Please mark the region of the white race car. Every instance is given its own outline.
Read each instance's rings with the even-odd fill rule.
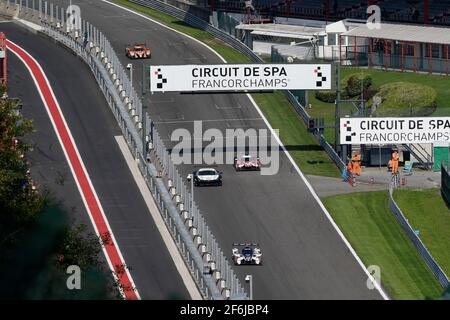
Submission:
[[[222,173],[213,168],[202,168],[193,173],[193,176],[189,175],[187,179],[193,178],[194,180],[194,185],[196,186],[211,185],[222,186]]]
[[[258,265],[262,265],[262,254],[258,244],[250,243],[244,243],[238,244],[236,243],[232,245],[235,247],[232,250],[232,259],[235,265],[251,264]]]
[[[249,155],[244,155],[240,158],[242,159],[235,158],[234,160],[234,164],[236,171],[253,170],[260,170],[261,163],[259,158],[256,158]]]

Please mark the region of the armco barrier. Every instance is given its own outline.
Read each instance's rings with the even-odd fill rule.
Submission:
[[[247,295],[214,237],[194,202],[189,202],[191,197],[185,183],[172,162],[169,154],[147,114],[143,113],[141,100],[132,86],[123,67],[108,40],[103,33],[86,21],[82,21],[78,29],[69,28],[65,9],[41,0],[0,0],[0,13],[5,15],[32,22],[42,28],[41,32],[70,49],[88,64],[112,111],[120,127],[129,147],[137,162],[140,170],[167,226],[204,299],[247,299]]]
[[[394,199],[393,194],[393,190],[392,186],[389,191],[389,202],[390,208],[392,212],[401,226],[416,248],[419,253],[422,257],[427,265],[433,273],[443,288],[447,288],[450,284],[449,279],[442,269],[434,259],[431,254],[420,239],[418,235],[416,234]]]
[[[192,26],[208,32],[216,38],[224,42],[243,54],[250,58],[252,62],[264,63],[264,61],[248,47],[242,42],[223,31],[216,28],[207,22],[189,13],[162,1],[154,0],[128,0],[131,2],[145,6],[164,13],[183,21]],[[314,134],[324,149],[342,172],[346,165],[321,133],[317,132]],[[307,126],[310,118],[310,117],[305,109],[290,91],[282,90],[283,93],[303,120]]]

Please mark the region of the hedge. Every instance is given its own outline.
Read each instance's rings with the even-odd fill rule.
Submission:
[[[434,88],[424,85],[415,83],[403,82],[393,82],[382,86],[376,96],[381,98],[381,103],[374,112],[374,115],[379,116],[429,116],[436,110],[437,104],[436,100],[437,94]]]
[[[372,78],[369,74],[365,74],[355,73],[356,74],[351,74],[341,79],[340,85],[341,87],[341,99],[349,99],[361,95],[361,85],[364,85],[363,89],[366,94],[366,92],[370,93],[370,99],[373,95],[372,91],[368,90],[372,84]],[[316,91],[315,96],[320,101],[328,103],[334,103],[336,99],[336,91],[332,90],[326,91]]]
[[[350,97],[354,97],[360,95],[362,91],[361,89],[367,89],[371,87],[372,83],[372,77],[368,74],[353,74],[348,78],[346,86],[347,95]]]

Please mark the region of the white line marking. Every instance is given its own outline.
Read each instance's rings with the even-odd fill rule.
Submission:
[[[362,261],[335,222],[328,211],[323,204],[315,191],[310,184],[286,149],[284,145],[274,131],[272,127],[250,94],[246,94],[264,121],[271,132],[274,136],[288,158],[308,188],[328,219],[352,254],[368,277],[374,283],[375,287],[379,292],[383,299],[389,300],[388,296],[369,272]],[[165,25],[145,15],[117,4],[111,2],[107,0],[101,0],[104,2],[117,7],[146,19],[184,36],[202,45],[216,55],[222,62],[227,63],[225,59],[216,51],[201,41],[179,31]]]
[[[193,300],[202,300],[202,297],[185,263],[180,254],[180,253],[167,229],[166,225],[162,218],[158,208],[140,172],[135,160],[131,154],[123,136],[116,136],[115,138],[118,145],[132,174],[134,179],[137,184],[151,215],[156,226],[179,273],[190,295]]]

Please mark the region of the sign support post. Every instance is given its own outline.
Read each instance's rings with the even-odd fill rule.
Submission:
[[[341,102],[340,72],[341,74],[340,66],[340,62],[335,64],[335,71],[336,91],[335,114],[335,150],[340,156],[344,163],[347,161],[347,145],[340,144],[340,124],[341,110],[341,106],[342,100]]]

